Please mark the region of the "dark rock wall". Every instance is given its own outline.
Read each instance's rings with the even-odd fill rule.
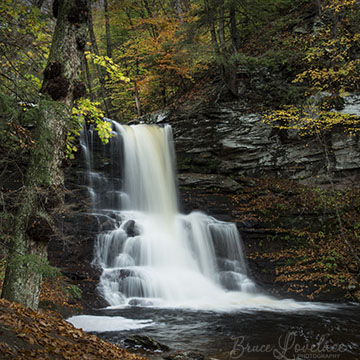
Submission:
[[[321,143],[314,137],[301,138],[294,132],[281,133],[277,130],[263,123],[260,114],[249,114],[236,102],[211,105],[207,108],[194,109],[192,113],[185,114],[178,111],[169,118],[164,120],[162,114],[155,114],[153,120],[160,116],[161,121],[169,121],[173,126],[179,173],[219,174],[226,176],[250,176],[259,177],[263,176],[289,178],[298,180],[317,177],[321,180],[326,173],[324,152]],[[342,177],[360,173],[360,145],[358,136],[349,136],[340,129],[331,133],[328,140],[330,152],[331,167],[336,176]],[[360,110],[360,98],[356,97],[345,107],[344,111],[356,112],[356,105]]]

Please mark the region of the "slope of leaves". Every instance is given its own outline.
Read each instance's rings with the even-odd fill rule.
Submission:
[[[235,206],[234,214],[242,221],[247,220],[257,224],[254,230],[267,235],[257,241],[256,245],[251,248],[248,255],[251,260],[263,260],[275,267],[274,280],[277,285],[286,288],[288,292],[302,295],[311,300],[321,297],[328,293],[336,291],[353,300],[360,300],[360,293],[357,263],[340,237],[340,231],[335,216],[335,205],[339,207],[347,238],[358,252],[360,252],[358,229],[360,227],[359,188],[347,186],[337,189],[336,197],[328,188],[306,186],[283,180],[273,180],[260,179],[247,191],[232,198]]]
[[[11,303],[5,300],[0,300],[0,350],[4,359],[92,359],[96,360],[103,359],[129,359],[140,360],[145,358],[131,354],[115,345],[111,344],[99,339],[94,335],[87,334],[81,330],[75,328],[61,318],[55,312],[34,311],[23,308],[20,304]]]

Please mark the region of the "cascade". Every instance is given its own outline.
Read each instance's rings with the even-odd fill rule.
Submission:
[[[95,213],[107,218],[112,225],[112,229],[99,234],[96,241],[94,262],[103,269],[98,288],[111,307],[133,305],[164,307],[207,308],[237,308],[243,306],[275,306],[286,307],[284,303],[280,305],[273,299],[261,294],[254,283],[248,276],[246,262],[243,254],[241,238],[234,223],[223,222],[197,211],[187,214],[181,214],[178,209],[175,173],[175,157],[171,126],[143,125],[124,126],[112,121],[113,135],[109,145],[99,147],[109,159],[106,174],[95,164],[93,151],[96,142],[92,129],[82,130],[81,143],[88,169],[86,178]]]
[[[263,339],[264,332],[269,334],[269,344],[275,344],[274,352],[294,329],[315,338],[312,328],[306,334],[303,314],[312,326],[323,321],[327,334],[329,324],[333,323],[333,318],[323,316],[324,312],[336,310],[335,305],[306,302],[298,302],[291,299],[277,299],[263,294],[249,277],[243,253],[241,239],[235,224],[223,222],[197,211],[187,214],[180,214],[176,195],[175,160],[171,126],[144,125],[124,126],[112,122],[113,136],[106,146],[100,144],[92,129],[83,129],[81,136],[81,144],[87,165],[86,181],[92,201],[93,212],[104,229],[96,239],[94,263],[103,269],[98,288],[109,304],[108,308],[97,310],[98,314],[74,316],[67,320],[73,325],[86,331],[108,333],[110,341],[121,342],[123,332],[147,328],[144,334],[155,334],[165,341],[187,348],[190,343],[207,352],[210,344],[214,343],[214,353],[219,353],[219,348],[228,349],[230,356],[235,349],[233,340],[239,340],[252,329],[254,340]],[[333,330],[342,328],[336,320]],[[281,315],[270,315],[274,311],[281,311]],[[312,311],[311,315],[305,315],[304,311]],[[223,331],[218,331],[219,320]],[[230,318],[227,312],[233,312]]]

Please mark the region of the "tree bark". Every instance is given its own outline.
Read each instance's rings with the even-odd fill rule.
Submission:
[[[332,35],[333,39],[337,39],[338,33],[339,14],[338,12],[334,11],[333,17],[334,16],[333,20]]]
[[[181,15],[183,11],[181,1],[179,0],[171,0],[170,3],[171,6],[176,14],[180,16]]]
[[[103,98],[104,108],[105,106],[105,112],[107,117],[110,118],[110,104],[108,99],[107,96],[105,85],[105,75],[101,67],[97,64],[96,63],[96,68],[98,75],[100,86],[101,97]],[[91,11],[89,13],[88,20],[88,24],[90,40],[92,48],[94,54],[98,56],[100,55],[93,26]]]
[[[210,28],[211,40],[214,50],[216,55],[219,56],[221,55],[220,48],[218,43],[216,34],[215,23],[210,9],[208,0],[204,0],[204,5],[206,13],[208,23]]]
[[[134,88],[135,100],[137,111],[139,117],[143,115],[142,114],[141,104],[139,92],[137,84],[137,80],[134,80]],[[136,62],[136,75],[139,76],[139,63],[137,59]],[[131,25],[132,27],[132,24]]]
[[[108,1],[106,0],[104,0],[104,12],[105,22],[106,40],[106,44],[107,56],[110,58],[112,58],[112,49],[111,38],[110,25],[110,21],[108,7]]]
[[[39,106],[39,114],[36,120],[35,144],[32,150],[23,190],[20,196],[18,209],[11,240],[11,249],[9,254],[2,293],[2,297],[34,309],[38,307],[42,278],[43,265],[47,258],[47,244],[53,234],[51,214],[62,201],[61,195],[64,181],[64,176],[62,166],[65,150],[67,127],[73,101],[82,86],[78,79],[78,73],[81,67],[82,53],[82,44],[86,44],[86,23],[89,9],[86,1],[81,2],[81,6],[74,0],[62,0],[59,6],[58,17],[52,41],[52,45],[47,66],[44,72],[44,78],[42,92],[50,96],[53,100],[42,100]]]
[[[137,81],[134,81],[134,86],[135,100],[137,111],[138,116],[141,117],[142,115],[141,104],[139,94],[137,83]]]
[[[317,16],[321,17],[322,15],[321,5],[321,1],[319,0],[314,0],[314,3]]]
[[[85,55],[83,57],[83,63],[84,71],[86,75],[87,86],[88,88],[88,93],[91,101],[94,101],[94,95],[92,87],[92,82],[91,75],[88,62]]]
[[[225,18],[224,20],[225,14],[225,8],[224,1],[222,1],[221,5],[220,3],[219,20],[219,28],[218,32],[219,36],[219,40],[220,48],[223,55],[226,49],[225,38]]]
[[[213,14],[213,9],[211,9],[208,0],[204,0],[204,6],[208,22],[210,29],[211,40],[215,53],[218,58],[217,60],[221,78],[224,84],[229,91],[234,97],[238,98],[238,91],[236,75],[236,66],[234,66],[229,62],[227,58],[230,54],[226,53],[225,35],[224,22],[224,17],[225,9],[224,0],[221,1],[220,6],[219,13],[220,11],[219,20],[219,29],[218,33],[219,41],[217,38],[215,22]]]
[[[188,0],[171,0],[170,3],[170,5],[173,9],[176,15],[181,19],[182,19],[183,13],[188,9],[190,5]]]
[[[240,39],[239,34],[237,29],[236,18],[236,12],[235,7],[232,3],[230,6],[230,32],[232,44],[233,49],[234,53],[238,52],[238,51],[240,47]]]

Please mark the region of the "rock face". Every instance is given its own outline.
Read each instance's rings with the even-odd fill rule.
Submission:
[[[284,134],[263,123],[260,114],[246,114],[246,110],[234,102],[213,105],[207,108],[199,109],[192,114],[185,114],[177,113],[172,118],[163,120],[171,123],[173,127],[179,172],[210,174],[253,176],[257,177],[261,176],[280,177],[294,179],[303,179],[313,177],[323,177],[325,173],[325,158],[323,147],[316,138],[300,138],[293,133]],[[360,145],[358,136],[350,137],[339,130],[329,135],[329,142],[331,166],[336,175],[340,177],[360,172]],[[353,113],[356,109],[356,104],[360,109],[360,97],[352,97],[348,101],[343,111]]]
[[[55,220],[58,230],[57,236],[54,236],[49,243],[48,252],[49,261],[51,265],[58,267],[71,283],[78,286],[82,292],[82,304],[86,310],[93,307],[102,307],[108,305],[98,293],[96,289],[101,273],[100,269],[96,268],[92,263],[94,256],[94,246],[97,235],[100,231],[108,230],[114,228],[108,224],[109,220],[106,216],[102,217],[91,214],[91,201],[88,190],[84,185],[85,172],[83,159],[80,157],[74,165],[66,171],[66,185],[65,203],[61,211],[55,216]]]

